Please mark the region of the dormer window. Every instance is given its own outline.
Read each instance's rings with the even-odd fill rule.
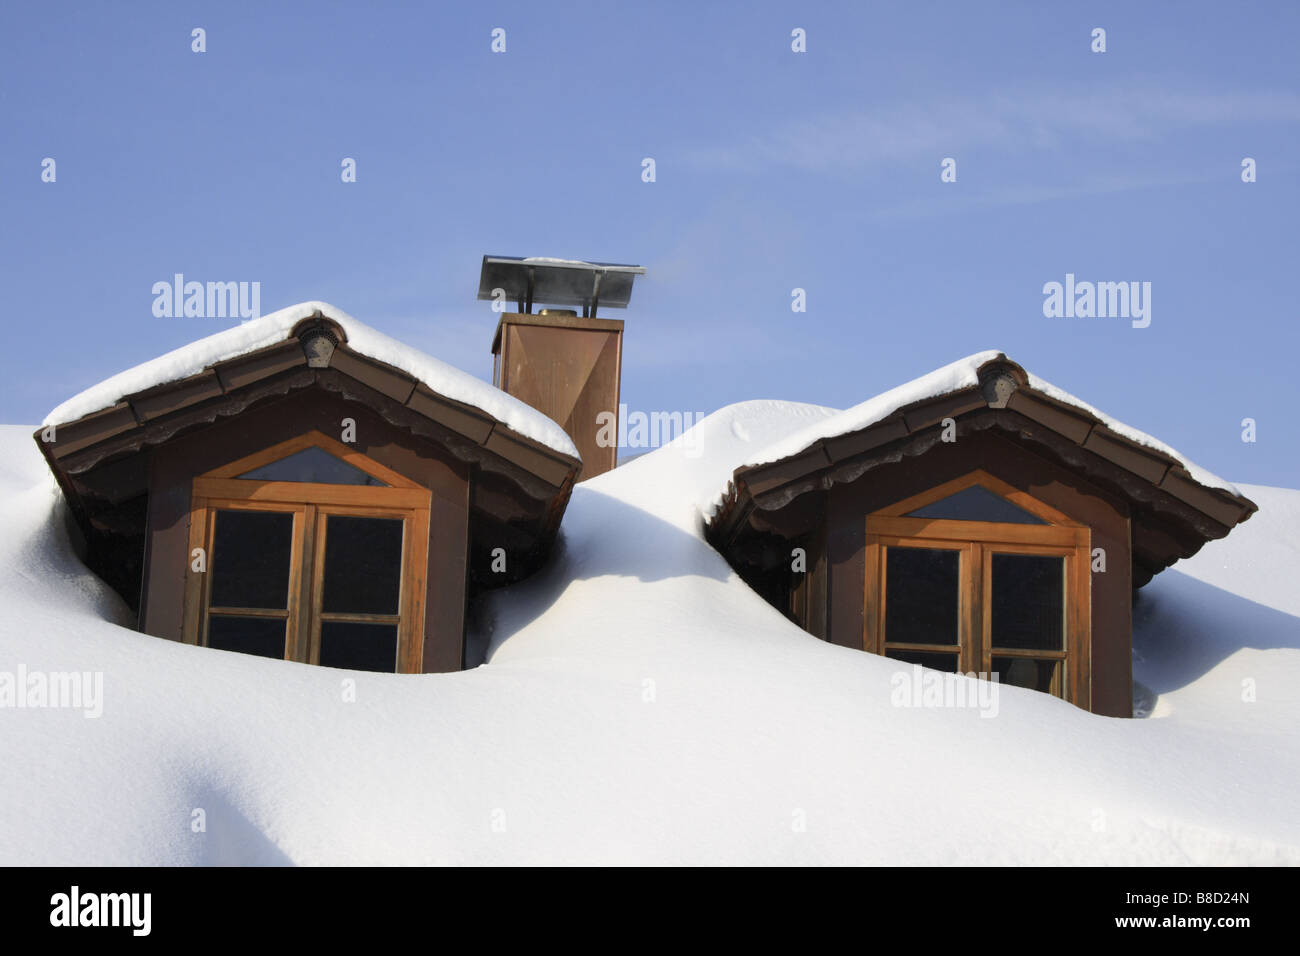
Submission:
[[[865,646],[891,658],[951,672],[997,674],[1000,682],[1040,690],[1086,705],[1090,609],[1089,529],[1049,506],[980,470],[872,513],[866,520],[867,574]]]
[[[34,437],[61,487],[85,548],[85,561],[137,612],[137,629],[155,637],[293,661],[376,671],[443,674],[466,667],[466,615],[479,593],[513,584],[538,570],[550,553],[581,463],[563,426],[413,348],[393,342],[332,307],[312,301],[245,322],[100,384],[67,402]]]
[[[204,571],[191,571],[186,597],[186,640],[211,647],[328,666],[370,671],[419,671],[430,503],[429,491],[343,444],[314,431],[210,471],[193,480],[190,553],[203,556]]]

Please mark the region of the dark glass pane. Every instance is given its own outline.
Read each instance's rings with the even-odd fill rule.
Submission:
[[[974,485],[945,498],[908,513],[908,517],[939,519],[966,520],[1043,525],[1048,523],[982,486]]]
[[[886,657],[910,664],[918,664],[935,670],[953,673],[957,672],[959,658],[957,653],[946,653],[893,649],[886,649]]]
[[[321,624],[320,665],[366,671],[395,672],[397,659],[397,625],[371,624],[367,623],[326,621]]]
[[[1000,683],[1052,693],[1053,680],[1061,665],[1061,661],[1003,657],[993,656],[992,667]]]
[[[215,607],[285,609],[287,604],[293,529],[293,515],[289,513],[231,510],[221,510],[216,513],[213,549],[209,564],[212,577],[210,604]]]
[[[330,515],[327,520],[323,596],[322,609],[327,612],[398,614],[403,526],[401,519],[376,518]]]
[[[272,658],[283,658],[285,651],[285,621],[274,619],[225,616],[213,614],[209,618],[208,647]]]
[[[1064,650],[1064,557],[1005,554],[994,554],[992,558],[992,646],[1019,649]]]
[[[887,642],[953,645],[958,644],[959,552],[951,550],[891,547],[886,550],[886,608],[885,637]]]
[[[240,475],[241,479],[386,486],[384,482],[340,459],[317,446],[310,446],[286,457]]]

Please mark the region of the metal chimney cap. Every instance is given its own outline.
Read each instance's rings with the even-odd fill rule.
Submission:
[[[625,309],[629,303],[634,277],[645,274],[645,268],[635,265],[561,259],[545,257],[513,257],[484,255],[477,298],[481,300],[492,300],[496,289],[503,290],[505,297],[521,304],[521,311],[531,314],[533,303],[562,306],[581,306],[593,316],[598,305]]]

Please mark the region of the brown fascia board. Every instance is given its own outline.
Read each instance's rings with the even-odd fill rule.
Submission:
[[[1136,442],[1114,431],[1107,425],[1078,409],[1073,415],[1093,421],[1090,431],[1080,443],[1083,447],[1120,466],[1166,491],[1229,528],[1247,519],[1258,507],[1250,499],[1195,482],[1181,462],[1167,454]],[[1014,401],[1008,406],[1046,424],[1041,417],[1044,408],[1054,404],[1060,410],[1068,407],[1044,395],[1022,390],[1016,395],[1025,399],[1022,408]]]
[[[1175,459],[1119,435],[1089,413],[1027,387],[1022,371],[1018,377],[1021,381],[1008,393],[999,398],[991,387],[965,389],[917,402],[858,432],[821,440],[802,452],[777,462],[735,470],[736,497],[749,499],[760,508],[765,497],[769,502],[782,501],[773,492],[836,464],[935,425],[943,420],[986,407],[1006,407],[1166,492],[1229,529],[1258,509],[1251,500],[1197,484]],[[1001,359],[984,366],[996,375],[1014,375],[1020,367]],[[747,515],[747,509],[737,508],[740,513]]]
[[[569,476],[577,473],[580,467],[579,460],[561,455],[548,447],[525,437],[498,423],[483,444],[484,448],[536,475],[554,486],[561,486]]]
[[[296,339],[280,344],[216,364],[195,375],[129,395],[109,408],[57,426],[53,454],[58,460],[167,414],[257,382],[274,374],[307,363]]]
[[[917,403],[899,412],[909,433],[915,433],[943,421],[947,418],[956,418],[967,412],[989,406],[979,387],[975,387],[946,394]]]
[[[823,440],[832,462],[842,461],[906,436],[909,430],[903,418],[900,416],[887,419],[863,430]]]
[[[735,470],[735,481],[757,499],[785,485],[865,452],[926,428],[941,421],[987,405],[979,389],[975,387],[930,398],[899,409],[886,418],[856,432],[819,440],[803,451],[776,462]]]
[[[213,365],[224,391],[228,392],[256,382],[269,376],[307,363],[298,339],[290,339],[280,344]]]
[[[1007,407],[1045,426],[1090,451],[1158,486],[1170,467],[1178,465],[1175,459],[1155,449],[1140,444],[1119,434],[1090,413],[1027,387],[1020,387],[1010,398]]]
[[[1254,502],[1210,489],[1194,481],[1183,468],[1172,468],[1160,483],[1160,488],[1229,528],[1245,520],[1258,509]]]
[[[242,412],[250,406],[272,397],[286,395],[294,390],[311,386],[315,380],[313,370],[303,366],[255,381],[239,389],[202,402],[192,403],[77,451],[60,459],[60,464],[67,472],[80,474],[99,468],[123,455],[137,453],[147,447],[159,445],[184,432]]]
[[[405,403],[407,407],[463,435],[482,446],[497,423],[494,419],[475,407],[461,404],[436,393],[423,384],[418,384],[413,393]]]
[[[748,490],[751,495],[758,496],[828,466],[832,463],[824,442],[820,440],[804,450],[786,458],[774,462],[737,469],[735,473],[735,484]]]
[[[1035,421],[1056,432],[1076,444],[1084,444],[1096,421],[1092,416],[1072,407],[1058,402],[1042,394],[1036,393],[1022,387],[1017,389],[1006,402],[1007,408]]]
[[[1081,446],[1139,476],[1155,485],[1159,485],[1171,467],[1172,462],[1158,455],[1122,438],[1103,425],[1092,428]]]
[[[219,378],[211,367],[195,375],[131,395],[127,399],[142,424],[187,407],[224,394]]]
[[[360,382],[402,404],[407,404],[417,384],[416,379],[389,366],[360,355],[343,344],[334,349],[329,361],[329,367]]]
[[[128,402],[122,401],[110,407],[69,422],[55,425],[55,442],[46,442],[42,440],[43,427],[37,430],[35,437],[49,458],[58,459],[134,428],[140,424]]]
[[[1087,413],[1029,389],[1019,389],[1012,398],[1009,407],[1073,439],[1084,448],[1137,475],[1229,528],[1245,520],[1259,508],[1250,499],[1196,483],[1178,460],[1158,450],[1134,442]],[[1091,422],[1091,427],[1082,440],[1072,437],[1081,430],[1081,424],[1067,424],[1062,416],[1073,417],[1078,423]]]

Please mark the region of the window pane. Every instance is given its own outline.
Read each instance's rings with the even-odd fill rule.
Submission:
[[[950,550],[893,547],[886,550],[886,595],[885,638],[887,642],[955,645],[959,643],[958,617],[960,552]]]
[[[212,579],[210,605],[216,607],[285,609],[287,605],[293,530],[293,515],[288,513],[233,510],[221,510],[216,513],[213,550],[210,560]]]
[[[886,657],[910,664],[918,664],[935,670],[953,673],[957,672],[959,659],[957,653],[947,653],[918,651],[894,649],[887,649],[885,653]]]
[[[395,672],[397,659],[397,626],[393,625],[325,621],[321,626],[320,665],[364,671]]]
[[[1037,660],[1025,658],[1012,658],[993,656],[992,667],[1000,683],[1037,690],[1050,693],[1054,691],[1053,683],[1061,664],[1059,660]]]
[[[1064,557],[1008,554],[993,554],[992,559],[992,646],[1017,649],[1064,650],[1064,571],[1065,561]]]
[[[1045,521],[982,486],[974,485],[954,494],[908,513],[907,517],[983,521],[1023,524],[1046,525]]]
[[[377,518],[329,515],[327,520],[322,610],[327,612],[398,614],[403,524],[401,519]]]
[[[214,614],[209,616],[208,647],[266,657],[282,659],[285,655],[285,621],[275,619],[225,616]]]
[[[241,479],[386,486],[384,482],[344,461],[317,446],[310,446],[286,457],[240,475]]]

